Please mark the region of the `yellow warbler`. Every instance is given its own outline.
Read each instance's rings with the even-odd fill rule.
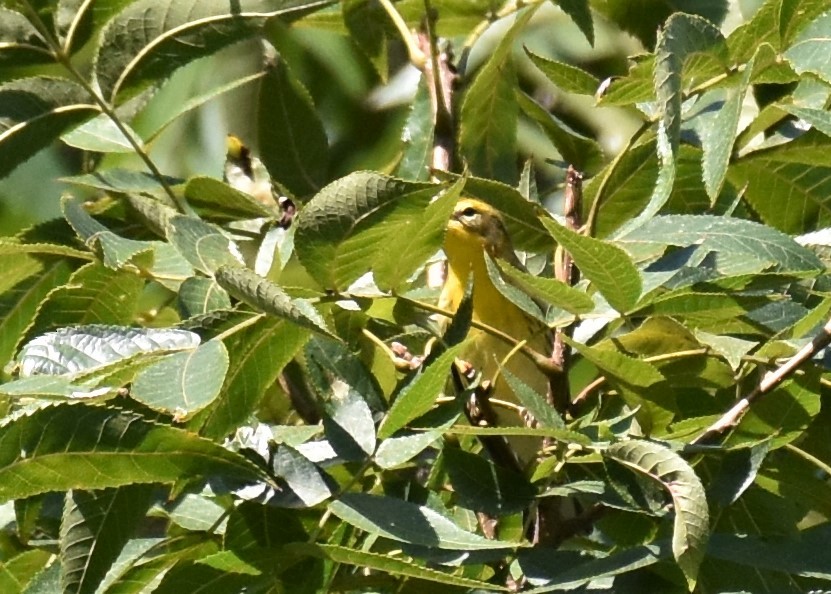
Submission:
[[[448,224],[444,245],[448,265],[447,276],[437,305],[443,309],[455,312],[463,298],[468,282],[472,274],[472,316],[474,320],[504,333],[517,341],[527,341],[528,346],[542,355],[548,355],[548,334],[541,323],[531,318],[502,294],[493,284],[486,268],[484,253],[520,267],[502,217],[498,211],[486,203],[473,199],[462,199],[458,203]],[[514,348],[502,339],[478,328],[471,328],[469,336],[470,347],[460,356],[483,374],[483,378],[492,381],[504,359]],[[542,395],[546,393],[548,380],[527,355],[516,351],[504,367]],[[500,373],[491,393],[491,399],[516,402],[516,398]],[[494,406],[499,425],[522,425],[520,416],[500,406]]]

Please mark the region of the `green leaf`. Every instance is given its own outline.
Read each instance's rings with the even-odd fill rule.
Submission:
[[[510,388],[516,396],[519,403],[527,409],[538,423],[541,426],[561,429],[565,428],[565,423],[554,408],[546,399],[543,395],[539,394],[520,379],[509,371],[503,368],[502,373],[506,380]]]
[[[0,85],[0,178],[4,177],[14,169],[55,140],[67,129],[97,114],[99,109],[88,103],[89,99],[82,87],[65,79],[37,77],[17,80]]]
[[[298,543],[285,547],[288,551],[317,556],[338,563],[374,570],[382,574],[387,574],[463,588],[472,588],[478,591],[507,591],[506,588],[460,576],[421,566],[409,561],[386,554],[368,552],[337,545],[305,543]]]
[[[589,0],[557,0],[556,4],[560,7],[560,9],[568,15],[579,28],[586,38],[589,43],[594,47],[595,39],[595,35],[593,21],[589,4]]]
[[[670,554],[669,547],[663,543],[656,545],[643,545],[615,552],[607,556],[582,562],[570,563],[567,569],[560,571],[549,577],[547,574],[551,571],[552,563],[547,563],[541,568],[535,565],[533,556],[537,551],[530,552],[526,555],[520,555],[519,562],[524,571],[532,575],[537,575],[543,571],[548,585],[528,590],[528,594],[541,594],[554,591],[571,590],[598,579],[608,578],[623,574],[654,565]],[[560,564],[561,568],[567,564]],[[555,570],[560,568],[554,565]]]
[[[114,489],[107,489],[99,491],[72,491],[66,495],[65,506],[61,524],[60,542],[63,592],[82,593],[94,593],[105,575],[145,515],[151,502],[153,485],[130,485]]]
[[[169,240],[179,251],[196,269],[209,275],[213,275],[220,267],[227,265],[238,265],[242,263],[242,257],[237,246],[220,227],[207,223],[200,219],[183,215],[175,215],[169,221]]]
[[[44,62],[51,62],[53,59],[46,43],[41,35],[28,19],[22,13],[6,8],[0,8],[0,66],[22,66]]]
[[[97,325],[64,328],[37,337],[22,348],[17,360],[22,378],[38,374],[58,375],[92,370],[111,363],[124,360],[136,354],[188,348],[192,348],[199,344],[199,336],[189,331],[170,329],[147,329]]]
[[[443,429],[399,435],[385,439],[380,443],[373,458],[374,462],[383,469],[391,469],[406,463],[410,461],[427,448],[442,438]]]
[[[829,158],[830,138],[816,131],[810,131],[797,139],[779,146],[752,152],[735,161],[728,170],[728,178],[736,187],[744,188],[744,197],[766,224],[788,233],[803,233],[831,225],[831,211],[829,207],[829,193],[831,189],[831,158]],[[789,208],[781,208],[786,202]]]
[[[807,107],[784,103],[777,103],[776,107],[802,120],[827,136],[831,136],[831,114],[822,109]]]
[[[307,507],[312,507],[324,501],[330,497],[332,492],[320,470],[311,462],[301,454],[287,445],[281,445],[273,456],[272,465],[274,473],[286,482],[288,489]]]
[[[138,483],[171,483],[187,477],[194,478],[212,476],[254,481],[269,481],[267,474],[245,458],[186,431],[150,422],[138,414],[115,408],[64,404],[43,408],[5,423],[0,430],[0,500],[26,497],[50,491],[64,491],[68,489],[99,489]]]
[[[308,339],[308,332],[294,324],[279,319],[265,318],[253,326],[236,333],[226,340],[230,360],[223,387],[218,397],[202,413],[197,415],[191,425],[203,436],[219,439],[246,421],[255,410],[266,391],[276,380],[282,370]]]
[[[135,151],[130,139],[138,146],[143,148],[143,140],[126,124],[122,123],[130,138],[124,134],[108,115],[102,114],[65,133],[61,138],[63,142],[75,148],[89,151],[105,153],[131,153]]]
[[[284,292],[282,288],[248,269],[237,266],[223,266],[216,271],[215,277],[220,286],[237,298],[267,314],[288,320],[299,326],[325,335],[334,338],[320,315],[311,304],[302,300],[292,298]]]
[[[545,324],[545,315],[540,305],[533,300],[521,289],[505,281],[501,276],[500,269],[491,256],[485,253],[485,264],[488,275],[492,283],[499,293],[508,300],[529,316]]]
[[[52,553],[42,549],[29,549],[18,553],[14,552],[0,564],[0,587],[4,593],[13,594],[24,592],[29,593],[31,585],[36,582],[39,572],[45,568],[49,569],[52,558]],[[59,565],[53,562],[52,566]]]
[[[818,372],[809,368],[804,375],[785,382],[753,404],[734,431],[727,439],[728,444],[754,443],[763,440],[770,440],[771,449],[779,448],[799,438],[819,413],[821,403]]]
[[[200,345],[196,349],[183,351],[169,355],[145,368],[138,374],[133,382],[130,394],[135,399],[155,410],[173,414],[179,419],[185,419],[212,402],[218,395],[224,381],[229,364],[228,354],[222,341],[211,340]]]
[[[728,0],[604,0],[603,2],[591,3],[593,7],[610,20],[625,31],[637,37],[647,48],[651,48],[655,43],[657,32],[672,13],[691,13],[685,16],[698,15],[717,25],[724,19],[728,12]]]
[[[305,206],[298,217],[295,244],[298,257],[311,276],[324,287],[342,290],[372,268],[378,260],[388,257],[388,243],[401,235],[402,231],[424,216],[423,211],[442,187],[431,184],[406,182],[371,172],[356,172],[328,185]],[[407,262],[411,272],[424,261]]]
[[[83,187],[97,189],[115,193],[145,193],[160,196],[165,192],[157,178],[149,173],[116,168],[112,168],[92,173],[61,178],[62,181]],[[180,179],[164,176],[165,182],[171,186],[181,183]],[[160,200],[170,200],[166,196]]]
[[[364,397],[350,385],[341,380],[337,380],[332,383],[332,389],[325,404],[325,410],[326,414],[323,419],[323,425],[328,439],[332,447],[338,455],[346,459],[361,459],[374,453],[376,445],[375,425],[371,411]]]
[[[445,448],[443,451],[445,468],[454,493],[459,499],[460,504],[476,511],[480,511],[494,517],[523,511],[535,498],[537,490],[520,474],[500,467],[479,455],[470,453],[454,448]]]
[[[127,325],[133,322],[137,308],[137,302],[145,284],[143,279],[131,272],[114,271],[97,262],[91,262],[75,271],[66,285],[54,289],[40,305],[35,321],[25,334],[30,338],[63,326],[70,326],[100,324]]]
[[[390,236],[384,250],[376,257],[373,267],[375,281],[381,289],[398,289],[405,283],[415,270],[441,247],[448,222],[460,197],[466,180],[462,177],[422,211],[419,216],[402,222],[396,235]]]
[[[192,5],[170,0],[139,0],[131,3],[108,22],[101,33],[97,47],[94,65],[94,76],[105,99],[112,103],[120,103],[133,96],[151,84],[167,77],[180,67],[198,58],[211,54],[228,45],[257,34],[268,18],[316,8],[326,3],[320,0],[243,0],[232,6],[218,0],[205,0]]]
[[[792,45],[784,52],[784,57],[798,74],[802,75],[806,73],[814,74],[827,83],[831,83],[831,58],[828,53],[831,48],[831,38],[828,33],[831,26],[831,12],[825,12],[799,33],[794,40]]]
[[[290,71],[285,60],[278,58],[275,64],[268,67],[260,86],[258,105],[258,141],[262,160],[272,178],[295,195],[304,196],[318,191],[326,181],[328,168],[328,142],[325,130],[308,92]]]
[[[640,297],[642,286],[639,272],[627,254],[618,247],[600,240],[582,235],[563,226],[552,220],[543,220],[544,224],[551,234],[572,257],[583,275],[590,280],[612,306],[623,314],[632,308]]]
[[[465,344],[461,343],[448,349],[424,369],[407,384],[397,396],[378,431],[378,438],[383,439],[390,437],[397,431],[405,427],[408,423],[429,411],[444,388],[449,378],[450,368]]]
[[[61,198],[61,208],[65,218],[87,246],[99,252],[106,266],[115,270],[119,269],[135,259],[154,250],[154,244],[150,242],[134,240],[120,237],[89,215],[80,201],[72,196],[67,195]]]
[[[188,202],[200,215],[221,220],[232,220],[263,217],[277,218],[277,212],[276,205],[270,208],[260,203],[249,194],[235,189],[229,185],[214,178],[197,176],[189,179],[184,190],[184,195]]]
[[[492,50],[484,65],[477,74],[464,96],[461,108],[459,143],[460,152],[464,155],[473,174],[496,179],[508,183],[514,183],[517,177],[516,164],[516,130],[518,115],[518,107],[515,100],[516,75],[511,52],[514,41],[536,11],[536,5],[517,15],[510,29],[503,34],[496,48]]]
[[[831,575],[831,564],[825,552],[830,538],[828,523],[824,522],[800,531],[797,535],[784,535],[776,539],[771,539],[765,535],[714,534],[708,548],[708,554],[715,558],[764,571],[775,571],[817,578],[827,581]]]
[[[723,185],[732,153],[735,135],[737,131],[745,96],[753,69],[754,58],[745,65],[745,71],[737,87],[731,89],[727,98],[717,111],[715,116],[707,120],[707,125],[702,136],[703,160],[703,177],[708,195],[714,202],[717,198]]]
[[[477,550],[511,548],[517,547],[515,543],[488,539],[462,529],[444,516],[428,508],[390,497],[356,493],[344,493],[339,500],[329,503],[329,510],[342,520],[373,535],[380,536],[405,543],[450,550]]]
[[[594,173],[601,167],[604,159],[601,147],[595,140],[582,135],[571,129],[564,123],[524,93],[517,91],[517,97],[518,103],[525,114],[537,122],[564,160],[581,171]]]
[[[391,25],[390,18],[382,5],[366,0],[345,0],[342,4],[341,9],[344,23],[351,38],[370,61],[381,80],[386,83],[388,78],[389,62],[387,35],[387,28]]]
[[[563,340],[588,360],[613,378],[635,387],[645,388],[664,380],[663,375],[650,363],[627,355],[621,352],[584,345],[564,336]]]
[[[0,265],[3,271],[4,280],[0,285],[0,367],[4,366],[14,355],[27,327],[31,324],[41,303],[50,291],[64,284],[70,276],[71,268],[64,259],[38,258],[22,254],[0,255]]]
[[[525,48],[525,52],[533,62],[553,84],[564,91],[593,96],[597,91],[601,82],[595,77],[587,72],[575,66],[543,57]]]
[[[177,304],[180,315],[184,319],[218,310],[231,309],[231,302],[229,296],[217,283],[214,279],[193,276],[186,279],[181,285],[177,297]]]
[[[690,590],[694,589],[700,564],[705,554],[707,541],[709,537],[709,513],[703,485],[689,464],[677,454],[657,443],[635,440],[630,440],[611,445],[604,453],[608,457],[639,473],[659,483],[672,497],[675,518],[672,542],[673,555],[685,576]]]
[[[591,297],[584,292],[557,279],[535,276],[514,268],[504,263],[500,268],[501,273],[532,296],[545,302],[574,314],[581,314],[593,311],[595,306]]]
[[[716,260],[716,268],[724,274],[729,273],[729,266],[738,260],[754,260],[781,272],[807,272],[820,270],[824,267],[812,252],[781,232],[752,221],[703,215],[697,216],[674,215],[656,218],[628,236],[615,242],[620,246],[669,245],[683,246],[698,245],[705,251],[712,251],[724,257]]]
[[[431,162],[434,138],[434,127],[430,95],[425,77],[421,76],[415,96],[412,101],[407,119],[401,133],[401,139],[403,144],[402,155],[395,172],[396,176],[406,180],[419,181],[428,181]]]

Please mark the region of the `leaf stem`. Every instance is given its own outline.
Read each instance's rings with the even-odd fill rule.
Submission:
[[[390,0],[379,0],[382,6],[399,32],[404,43],[407,48],[411,63],[421,70],[426,62],[426,57],[416,43],[405,21]]]

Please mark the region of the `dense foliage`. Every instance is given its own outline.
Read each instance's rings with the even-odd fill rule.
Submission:
[[[59,145],[71,189],[60,201],[62,216],[0,239],[0,403],[1,591],[34,593],[219,592],[458,592],[575,590],[626,592],[801,592],[831,589],[831,420],[820,399],[826,389],[831,279],[825,270],[831,244],[831,0],[699,1],[562,0],[541,2],[320,0],[3,0],[0,4],[0,175],[5,176],[39,152]],[[437,285],[430,281],[453,205],[464,194],[498,207],[529,275],[495,264],[489,271],[508,299],[558,333],[562,370],[553,404],[510,373],[506,379],[535,422],[529,427],[483,427],[468,421],[465,408],[478,387],[449,379],[472,321],[464,304],[442,336],[436,321]],[[230,94],[236,119],[227,155],[190,174],[177,157],[207,154],[195,129],[176,125]],[[498,464],[481,444],[502,435],[536,437],[545,447],[522,470]],[[220,72],[196,95],[173,95],[183,71]],[[554,271],[564,253],[574,261],[580,278]],[[582,200],[579,212],[563,218],[563,195]]]

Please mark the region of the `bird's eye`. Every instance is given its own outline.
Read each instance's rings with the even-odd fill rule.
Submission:
[[[471,207],[467,207],[462,211],[462,215],[466,217],[471,217],[477,214],[477,212],[475,208]]]

